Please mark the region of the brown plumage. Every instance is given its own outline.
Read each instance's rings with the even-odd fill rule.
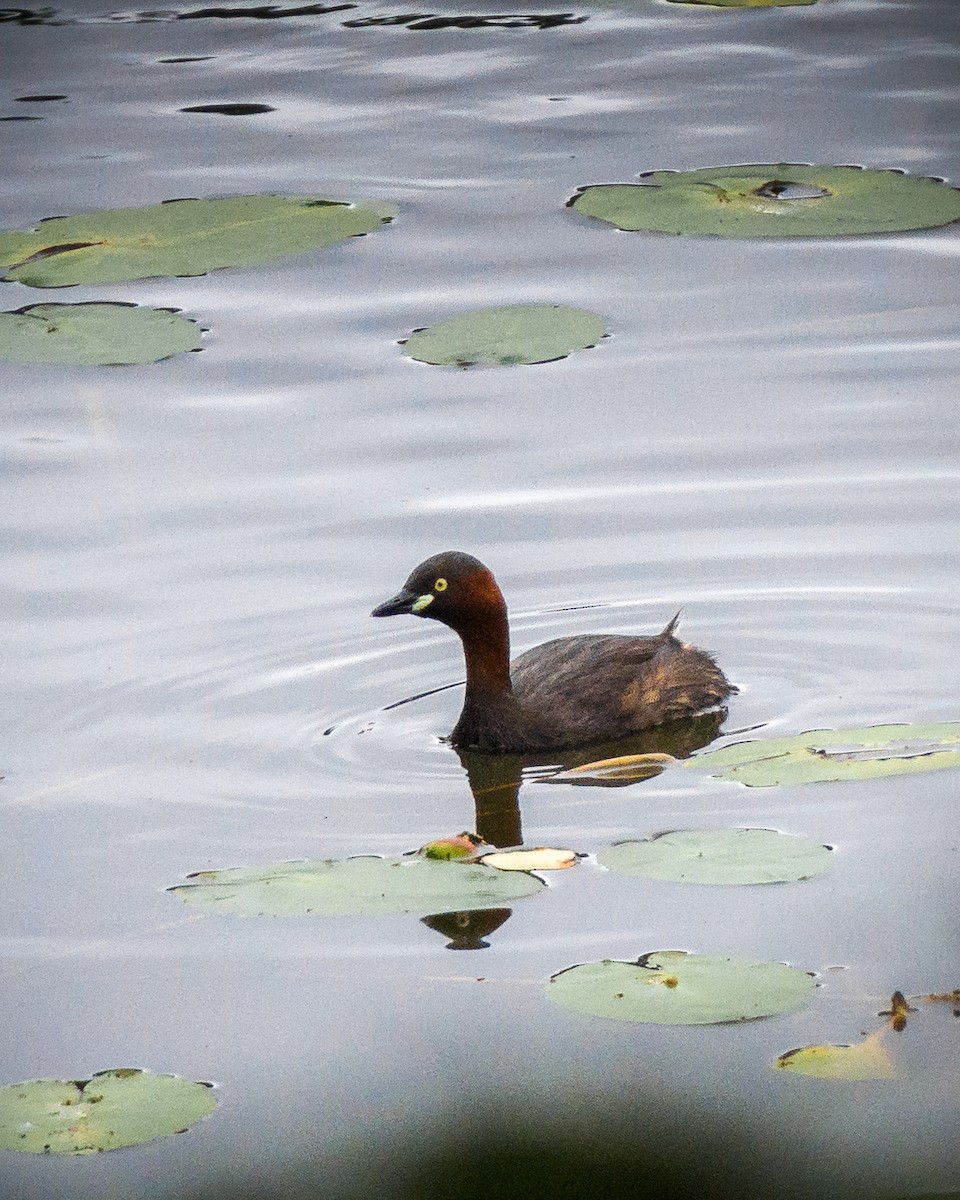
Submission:
[[[736,690],[708,653],[680,642],[674,635],[678,613],[657,636],[583,635],[555,639],[527,651],[510,664],[507,608],[493,574],[476,558],[453,550],[430,558],[416,568],[397,595],[374,610],[372,616],[411,614],[439,620],[460,635],[464,650],[467,675],[464,708],[449,738],[454,747],[500,753],[520,753],[562,749],[626,736],[715,707]]]

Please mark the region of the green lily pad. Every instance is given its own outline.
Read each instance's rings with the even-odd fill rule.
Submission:
[[[210,1085],[170,1075],[154,1074],[131,1067],[101,1071],[88,1080],[32,1080],[0,1088],[0,1148],[32,1153],[85,1154],[131,1146],[181,1132],[216,1109],[217,1102]]]
[[[35,304],[13,312],[0,312],[0,359],[24,363],[102,365],[153,363],[182,352],[200,350],[201,330],[198,324],[170,309],[158,309],[114,302],[96,302],[76,304]]]
[[[760,884],[799,881],[826,871],[831,866],[832,854],[829,848],[805,838],[761,828],[735,828],[731,829],[696,829],[665,832],[648,839],[619,842],[598,853],[598,861],[603,866],[620,873],[665,881],[720,885]]]
[[[907,175],[895,170],[870,170],[857,167],[781,163],[715,167],[686,172],[656,171],[642,173],[640,184],[604,184],[584,187],[567,203],[578,212],[624,229],[699,236],[710,235],[740,238],[807,236],[863,235],[937,227],[960,220],[960,192],[937,179]]]
[[[582,1013],[640,1023],[695,1025],[737,1022],[795,1011],[806,1003],[816,987],[814,979],[805,971],[780,963],[755,961],[741,958],[690,954],[680,951],[662,951],[645,954],[636,962],[606,960],[582,964],[566,969],[551,978],[546,994],[557,1003]]]
[[[240,916],[302,917],[431,914],[491,908],[540,891],[545,885],[530,874],[501,871],[475,863],[410,855],[397,857],[362,856],[339,860],[282,863],[268,867],[238,868],[199,873],[189,877],[193,881],[170,889],[186,903],[206,906],[221,913]]]
[[[574,351],[595,346],[607,333],[601,318],[587,311],[560,305],[528,304],[473,310],[414,332],[402,345],[413,359],[432,364],[449,366],[537,364],[564,358]]]
[[[381,204],[354,205],[349,202],[310,196],[251,195],[221,199],[182,199],[145,207],[105,210],[44,220],[31,232],[0,231],[0,266],[8,267],[5,278],[39,288],[120,282],[155,276],[200,276],[216,268],[256,265],[288,255],[324,247],[374,230],[397,213],[393,206]]]
[[[857,729],[815,730],[791,737],[745,742],[702,753],[681,763],[684,768],[705,768],[713,775],[752,786],[790,785],[814,782],[870,779],[960,766],[960,722],[924,725],[883,725]]]
[[[890,1079],[896,1077],[896,1070],[886,1045],[876,1033],[857,1043],[846,1045],[815,1045],[799,1048],[780,1056],[774,1063],[775,1068],[818,1078],[844,1080]]]

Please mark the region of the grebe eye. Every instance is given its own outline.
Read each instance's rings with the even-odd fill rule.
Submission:
[[[440,578],[436,580],[434,587],[435,592],[439,593],[445,591],[448,585],[446,578]]]

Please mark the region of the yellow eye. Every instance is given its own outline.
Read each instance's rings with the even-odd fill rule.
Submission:
[[[448,586],[446,578],[440,578],[436,580],[434,587],[435,592],[444,592]]]

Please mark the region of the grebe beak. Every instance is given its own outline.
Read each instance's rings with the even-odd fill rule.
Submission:
[[[422,605],[420,609],[416,607],[422,598],[407,589],[403,589],[391,599],[379,605],[372,611],[371,616],[376,617],[386,617],[395,615],[414,614],[426,606]]]

